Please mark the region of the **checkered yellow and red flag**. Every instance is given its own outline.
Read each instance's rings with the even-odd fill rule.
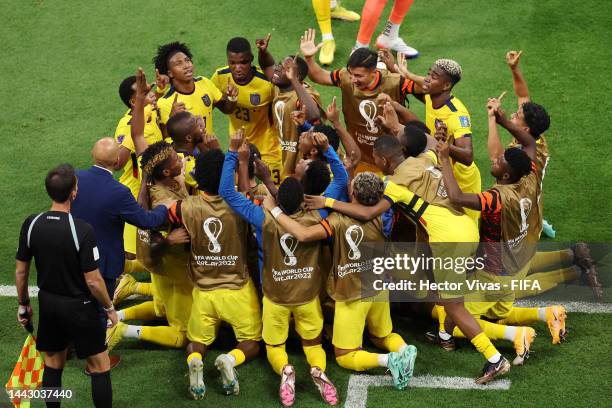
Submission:
[[[41,387],[44,368],[43,358],[36,348],[35,338],[30,333],[26,339],[19,358],[9,379],[5,386],[7,389],[20,390]],[[21,400],[15,397],[12,401],[15,407],[20,408],[26,408],[30,407],[30,400]]]

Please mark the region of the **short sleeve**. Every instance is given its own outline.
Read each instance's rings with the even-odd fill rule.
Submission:
[[[339,87],[340,87],[341,83],[341,74],[342,69],[336,69],[330,73],[330,79],[334,86]]]
[[[466,112],[459,112],[450,118],[449,118],[451,133],[455,140],[465,136],[471,136],[472,133],[471,128],[471,122],[469,114]]]
[[[333,236],[333,231],[327,219],[325,219],[321,221],[320,224],[324,229],[326,233],[326,237],[329,238]]]
[[[125,115],[120,121],[115,131],[114,139],[122,146],[134,153],[135,149],[131,135],[131,116]]]
[[[502,207],[501,203],[501,199],[499,191],[495,189],[490,189],[477,195],[480,201],[481,212],[485,214],[496,214],[501,212]]]
[[[25,262],[29,262],[32,258],[32,253],[31,249],[27,246],[27,235],[30,224],[34,216],[29,216],[23,223],[21,228],[19,242],[17,251],[16,256],[16,260]]]
[[[406,98],[408,94],[412,94],[414,90],[414,81],[407,79],[403,77],[400,77],[400,94],[403,99],[405,99]]]
[[[182,200],[180,200],[176,202],[168,209],[169,218],[170,222],[174,224],[181,225],[183,224],[182,215]]]
[[[87,231],[80,245],[79,257],[80,259],[81,271],[84,273],[93,271],[98,268],[99,252],[97,246],[95,235],[92,227],[89,225]]]
[[[384,198],[392,204],[400,203],[401,202],[408,203],[415,195],[405,187],[398,185],[391,181],[387,180],[385,184]]]
[[[212,81],[208,80],[210,86],[209,87],[209,93],[210,91],[212,101],[215,103],[221,100],[223,96],[223,94]]]
[[[130,128],[128,126],[127,130],[127,134],[121,135],[117,138],[117,142],[123,147],[127,149],[131,152],[133,153],[135,152],[135,148],[132,137],[130,132]]]
[[[160,121],[161,123],[165,124],[168,122],[171,108],[173,97],[171,97],[172,99],[169,99],[165,96],[159,99],[158,99],[157,103]]]
[[[211,78],[210,79],[211,83],[219,90],[220,90],[220,78],[218,74],[216,69],[215,71]]]

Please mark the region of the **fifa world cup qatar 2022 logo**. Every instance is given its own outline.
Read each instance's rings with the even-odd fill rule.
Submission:
[[[362,100],[359,105],[359,112],[366,122],[366,127],[369,133],[378,133],[379,129],[375,122],[377,115],[377,107],[375,103],[371,100]]]
[[[282,141],[283,135],[283,123],[285,107],[285,102],[283,101],[277,101],[275,105],[274,106],[274,113],[278,122],[279,134]]]
[[[287,266],[295,266],[297,263],[297,258],[295,255],[295,251],[298,245],[298,240],[289,233],[285,233],[285,234],[281,236],[279,241],[282,249],[285,254],[283,261]]]
[[[218,241],[218,238],[222,231],[223,225],[220,219],[215,217],[209,217],[204,221],[203,226],[204,233],[205,233],[209,240],[208,249],[211,253],[220,253],[222,249]]]
[[[345,238],[348,245],[350,249],[348,253],[348,258],[351,260],[359,260],[361,257],[361,253],[359,249],[359,245],[363,239],[364,233],[362,228],[358,225],[351,225],[345,232]]]

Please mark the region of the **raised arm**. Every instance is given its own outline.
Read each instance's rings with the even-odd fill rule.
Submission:
[[[238,132],[230,137],[230,147],[225,157],[219,188],[219,193],[233,210],[240,216],[248,222],[254,225],[258,228],[262,228],[265,217],[264,212],[261,207],[256,205],[235,189],[234,180],[235,169],[238,159],[238,155],[237,151],[244,140],[242,132]]]
[[[290,59],[286,59],[283,63],[283,67],[287,77],[290,80],[293,87],[297,94],[300,104],[304,107],[307,121],[311,122],[319,120],[321,116],[319,108],[314,99],[306,90],[302,83],[298,78],[296,62]]]
[[[445,185],[449,200],[454,204],[476,210],[480,210],[480,201],[477,194],[473,194],[463,193],[454,177],[449,155],[451,146],[448,141],[439,141],[437,149]]]
[[[489,156],[490,160],[494,161],[503,153],[504,149],[502,145],[498,130],[496,121],[495,112],[499,107],[500,104],[499,99],[489,98],[487,103],[488,125],[488,135],[487,144]]]
[[[530,101],[530,97],[528,88],[525,80],[519,66],[520,57],[523,51],[509,51],[506,55],[506,61],[511,71],[513,79],[513,85],[515,94],[518,99],[518,103],[519,107],[524,103]]]
[[[268,52],[268,47],[271,36],[269,32],[264,39],[256,39],[256,45],[258,49],[258,63],[261,68],[268,79],[271,80],[274,73],[274,68],[275,62],[273,57],[269,51]]]
[[[495,112],[496,121],[509,132],[510,132],[515,139],[522,145],[523,149],[532,161],[536,159],[536,141],[531,134],[530,134],[522,128],[519,127],[506,117],[504,111],[499,107]]]
[[[250,193],[250,183],[248,171],[250,156],[250,151],[249,146],[245,141],[240,147],[237,152],[239,161],[238,172],[238,188],[239,192],[244,193]]]
[[[407,60],[404,54],[398,52],[397,57],[397,64],[395,64],[393,72],[399,73],[406,78],[410,80],[414,81],[414,94],[422,94],[423,92],[422,87],[424,82],[425,76],[420,76],[408,70],[407,64]]]
[[[325,229],[321,224],[317,224],[307,227],[304,226],[283,213],[281,209],[277,205],[273,197],[267,195],[264,201],[264,207],[273,214],[281,226],[289,233],[295,237],[298,241],[303,242],[317,241],[318,240],[325,239],[327,236]]]
[[[232,114],[235,110],[237,102],[238,94],[238,90],[235,86],[231,84],[229,77],[226,88],[226,93],[215,103],[215,107],[216,107],[222,112],[226,114]]]
[[[322,43],[315,45],[315,39],[316,31],[313,29],[307,29],[301,39],[300,49],[308,66],[308,75],[310,79],[316,83],[323,85],[333,85],[330,72],[322,68],[315,60],[314,56],[322,46]]]
[[[146,103],[146,98],[152,87],[146,82],[146,78],[142,68],[138,68],[136,75],[136,84],[134,108],[132,114],[132,122],[130,128],[131,135],[134,145],[136,156],[140,156],[148,146],[144,136],[145,121],[144,110]]]
[[[330,121],[337,132],[348,156],[350,157],[352,162],[357,163],[361,160],[361,151],[354,139],[340,121],[340,113],[337,107],[335,95],[327,108],[326,115],[328,120]]]

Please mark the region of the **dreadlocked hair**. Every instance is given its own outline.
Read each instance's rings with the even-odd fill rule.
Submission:
[[[150,145],[142,154],[141,159],[141,167],[144,173],[148,174],[151,177],[156,180],[163,178],[163,168],[165,163],[170,157],[172,153],[173,147],[165,141],[160,141]]]

